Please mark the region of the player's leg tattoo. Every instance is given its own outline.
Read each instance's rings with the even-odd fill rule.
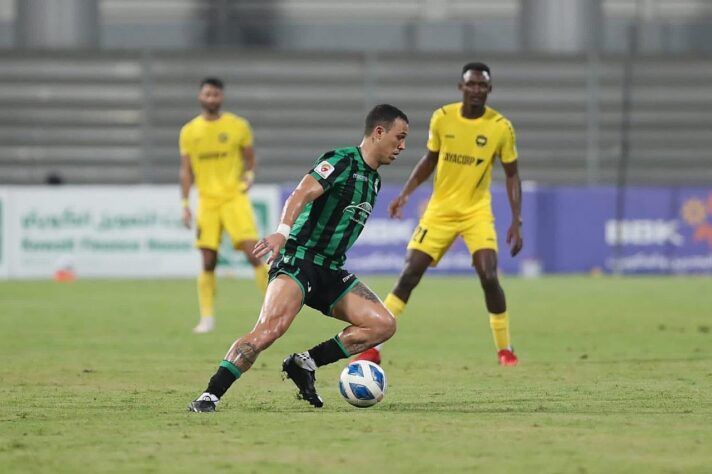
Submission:
[[[396,324],[395,319],[373,291],[369,289],[366,285],[359,281],[354,287],[335,307],[331,315],[350,324],[338,336],[345,350],[350,354],[360,353],[390,338],[396,330]]]
[[[350,344],[346,347],[350,355],[357,354],[362,352],[368,349],[374,345],[370,344],[360,343],[356,343],[354,344]]]
[[[380,302],[380,300],[366,285],[359,281],[352,291],[355,294],[369,301]]]
[[[225,357],[225,359],[233,364],[243,372],[247,371],[255,362],[259,352],[256,346],[249,342],[238,340],[231,347]]]

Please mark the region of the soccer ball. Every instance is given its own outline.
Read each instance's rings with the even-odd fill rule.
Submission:
[[[382,400],[387,389],[387,381],[385,373],[380,366],[372,362],[364,360],[359,360],[350,363],[342,372],[340,376],[339,387],[340,393],[347,402],[354,406],[362,408],[373,406]]]

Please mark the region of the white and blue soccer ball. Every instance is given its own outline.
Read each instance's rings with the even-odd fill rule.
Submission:
[[[375,405],[383,399],[387,388],[387,379],[384,371],[380,366],[372,362],[364,360],[360,360],[349,363],[340,375],[339,390],[344,399],[353,406],[360,407],[369,407]]]

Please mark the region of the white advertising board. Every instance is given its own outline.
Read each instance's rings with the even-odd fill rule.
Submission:
[[[0,224],[2,228],[0,263],[0,276],[12,278],[51,278],[58,269],[71,267],[78,277],[170,277],[195,276],[200,267],[200,254],[194,247],[194,230],[189,230],[182,226],[178,186],[60,186],[56,187],[10,187],[0,189]],[[280,205],[278,186],[257,186],[250,192],[261,232],[275,227]],[[229,244],[221,248],[223,270],[239,275],[251,272],[243,259],[236,258],[226,237],[222,240]]]
[[[8,277],[9,273],[8,251],[7,212],[9,201],[9,195],[7,191],[0,188],[0,279]]]

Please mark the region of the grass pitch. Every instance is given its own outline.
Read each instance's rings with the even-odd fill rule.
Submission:
[[[0,290],[0,473],[155,472],[286,472],[399,472],[704,473],[712,468],[712,278],[675,278],[549,277],[535,280],[505,279],[514,342],[521,364],[513,369],[497,366],[481,292],[474,278],[425,278],[414,294],[394,338],[386,345],[384,365],[390,384],[385,400],[373,409],[355,409],[340,399],[336,382],[343,363],[321,368],[316,383],[327,405],[319,411],[296,399],[293,384],[280,378],[281,359],[289,353],[303,350],[336,334],[343,325],[305,308],[287,334],[259,358],[254,368],[232,387],[214,415],[186,413],[186,404],[201,391],[234,338],[252,328],[260,305],[251,281],[220,279],[218,299],[218,331],[207,335],[192,335],[197,305],[193,281],[80,281],[66,285],[52,282],[2,282]],[[362,278],[382,296],[390,289],[394,278]]]

